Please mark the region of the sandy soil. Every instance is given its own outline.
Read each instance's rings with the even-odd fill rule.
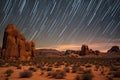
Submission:
[[[10,77],[9,76],[9,80],[75,80],[75,78],[77,74],[78,73],[70,73],[72,72],[66,73],[66,76],[63,78],[65,79],[59,79],[49,78],[47,75],[48,72],[47,71],[41,71],[39,68],[35,68],[38,70],[35,72],[33,72],[33,76],[30,78],[19,78],[19,75],[21,71],[29,69],[29,67],[36,67],[34,66],[22,66],[22,69],[18,69],[15,67],[4,67],[0,68],[0,80],[5,80],[5,71],[9,69],[15,70],[14,71]],[[107,72],[108,74],[109,68],[108,67],[104,67],[105,72],[104,75],[100,73],[102,72],[100,70],[103,68],[99,68],[98,71],[95,71],[95,66],[93,65],[89,68],[84,67],[86,66],[81,66],[82,68],[87,69],[91,69],[92,72],[94,77],[93,76],[93,80],[107,80],[106,77]],[[63,65],[57,68],[52,67],[53,72],[55,70],[62,70],[66,67]],[[45,72],[44,73],[43,75],[39,75],[42,73],[41,72]],[[118,79],[113,79],[116,80],[120,80],[120,78]],[[68,67],[71,69],[71,66]]]

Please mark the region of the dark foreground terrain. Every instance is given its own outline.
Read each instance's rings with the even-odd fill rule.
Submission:
[[[37,56],[34,60],[30,61],[23,61],[25,62],[16,61],[8,62],[10,61],[5,62],[2,60],[0,60],[0,80],[120,80],[120,57],[110,57],[106,58],[96,57],[88,58],[90,57],[83,57],[79,58],[66,56],[58,57],[53,56],[47,57],[41,56]]]

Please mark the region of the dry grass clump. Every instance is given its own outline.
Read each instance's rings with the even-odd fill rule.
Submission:
[[[92,73],[86,73],[82,75],[83,80],[92,80],[93,76]]]
[[[52,68],[51,67],[47,67],[46,70],[47,71],[52,71]]]
[[[30,67],[29,70],[35,72],[37,71],[37,69],[33,67]]]
[[[56,71],[49,72],[48,75],[49,76],[56,79],[63,79],[65,75],[66,75],[64,71],[60,70],[56,70]]]
[[[86,68],[90,68],[92,66],[90,64],[86,64],[85,66]]]
[[[74,80],[83,80],[81,75],[77,75]]]
[[[8,76],[7,78],[6,76],[5,80],[9,80]]]
[[[5,61],[1,59],[0,60],[0,67],[4,67],[3,66],[5,63]]]
[[[70,72],[70,68],[69,67],[65,67],[64,70],[65,72],[69,73]]]
[[[28,70],[24,70],[23,72],[20,72],[19,77],[22,78],[28,78],[32,77],[32,71]]]
[[[6,73],[6,77],[12,76],[11,75],[14,71],[12,69],[8,69],[7,71],[6,69],[5,75]]]
[[[113,73],[113,77],[118,78],[120,78],[120,71],[116,71]]]
[[[76,80],[92,80],[93,76],[92,72],[90,71],[92,70],[87,70],[85,71],[84,72],[84,73],[76,76],[75,79]]]
[[[78,75],[79,74],[83,74],[85,72],[83,68],[79,67],[77,70]]]
[[[19,65],[18,67],[17,65],[17,69],[21,69],[23,68]]]

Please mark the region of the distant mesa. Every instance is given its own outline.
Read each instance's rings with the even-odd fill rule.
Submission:
[[[36,49],[36,53],[37,53],[41,56],[50,56],[48,57],[53,56],[63,56],[63,53],[62,52],[55,49]]]
[[[10,60],[16,59],[20,59],[21,61],[24,60],[30,60],[33,56],[34,58],[35,45],[33,41],[27,42],[23,34],[21,34],[17,28],[12,24],[8,24],[4,32],[4,35],[2,49],[2,54],[1,55],[3,59],[7,60],[11,59]]]

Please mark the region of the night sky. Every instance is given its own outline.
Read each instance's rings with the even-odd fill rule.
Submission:
[[[0,0],[0,44],[2,47],[2,42],[3,38],[4,30],[8,23],[12,23],[20,30],[22,34],[24,34],[27,40],[32,40],[36,43],[36,48],[54,48],[60,50],[70,49],[74,49],[78,50],[82,44],[87,44],[90,48],[94,49],[98,49],[102,51],[104,51],[114,45],[116,45],[120,46],[120,0]]]

